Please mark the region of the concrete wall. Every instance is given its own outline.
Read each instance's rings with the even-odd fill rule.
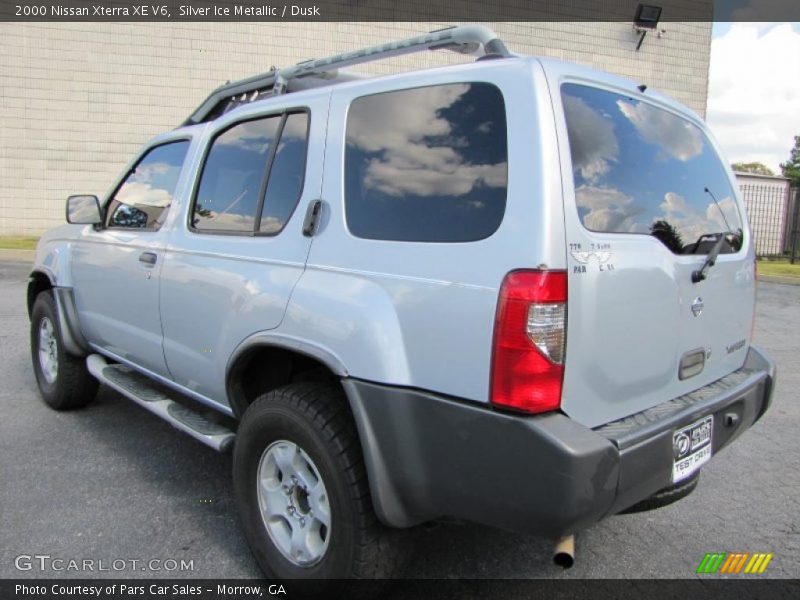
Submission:
[[[0,28],[0,234],[36,234],[63,221],[64,199],[71,193],[94,193],[103,197],[113,180],[139,147],[153,135],[178,125],[218,84],[266,71],[271,65],[284,66],[303,60],[422,33],[447,24],[436,23],[5,23]],[[512,51],[566,59],[631,77],[673,96],[704,116],[706,106],[711,23],[662,23],[668,34],[661,40],[650,34],[639,52],[635,52],[636,37],[629,23],[555,23],[490,23]],[[420,54],[361,67],[359,71],[380,74],[464,60],[450,52]]]

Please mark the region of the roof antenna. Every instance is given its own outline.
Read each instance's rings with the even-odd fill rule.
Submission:
[[[642,85],[637,86],[637,90],[638,88],[640,92],[644,93],[647,89],[648,86],[644,84],[640,84]]]

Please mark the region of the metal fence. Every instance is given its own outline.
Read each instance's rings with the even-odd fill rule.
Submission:
[[[800,188],[794,188],[790,191],[787,209],[788,218],[786,223],[788,223],[785,248],[785,253],[788,253],[792,264],[800,260]]]
[[[755,242],[756,254],[761,257],[776,257],[791,254],[795,232],[800,225],[796,213],[800,206],[797,200],[797,190],[790,190],[787,180],[776,178],[766,178],[762,180],[748,177],[739,179],[742,195]]]

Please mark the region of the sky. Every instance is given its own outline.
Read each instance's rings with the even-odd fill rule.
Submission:
[[[707,113],[707,121],[729,162],[762,162],[780,176],[779,164],[787,160],[796,135],[800,135],[800,22],[773,23],[759,22],[718,22],[713,25],[712,36]]]

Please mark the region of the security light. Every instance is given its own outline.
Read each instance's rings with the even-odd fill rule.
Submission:
[[[657,27],[662,11],[662,7],[653,5],[649,5],[639,4],[635,14],[634,23],[637,28],[649,29],[652,30]]]
[[[667,32],[664,29],[658,30],[657,27],[661,17],[662,7],[653,5],[638,4],[634,18],[633,27],[636,33],[640,35],[639,41],[636,48],[637,52],[639,50],[645,37],[649,31],[656,31],[659,38]]]

